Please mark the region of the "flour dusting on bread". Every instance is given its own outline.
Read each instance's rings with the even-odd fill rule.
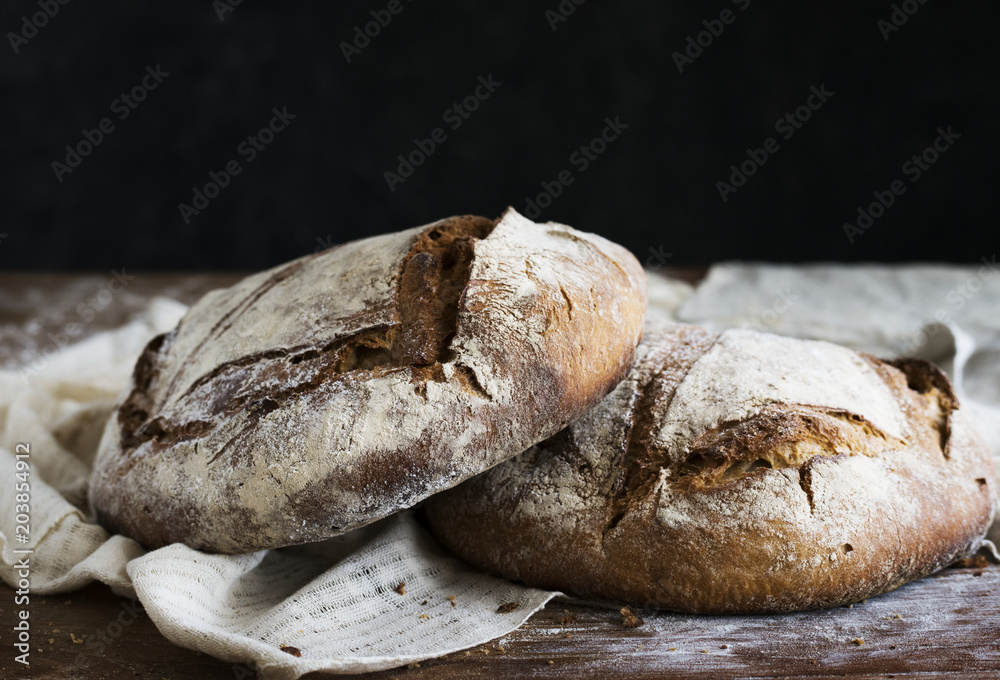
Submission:
[[[192,307],[174,331],[151,342],[137,364],[132,385],[105,431],[90,488],[101,522],[154,548],[177,540],[208,551],[239,552],[319,540],[377,520],[509,458],[565,426],[605,396],[626,372],[641,336],[646,294],[642,267],[628,251],[604,239],[560,225],[533,223],[509,209],[499,221],[461,215],[418,228],[346,244],[250,277],[228,289],[212,292]]]
[[[428,501],[425,511],[436,535],[462,558],[488,571],[533,585],[586,596],[690,612],[772,612],[834,606],[884,592],[942,567],[979,546],[997,505],[989,454],[958,404],[945,376],[933,365],[913,360],[885,362],[829,344],[745,331],[712,332],[698,327],[658,322],[648,325],[631,371],[607,398],[564,430],[512,460]]]

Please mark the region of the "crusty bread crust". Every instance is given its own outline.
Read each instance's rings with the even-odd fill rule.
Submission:
[[[873,596],[930,573],[977,548],[997,507],[990,455],[958,404],[947,378],[930,363],[913,360],[882,361],[831,344],[736,330],[718,334],[693,326],[659,324],[648,327],[631,372],[605,400],[566,429],[506,463],[428,501],[424,506],[433,531],[455,554],[487,571],[532,585],[580,595],[693,613],[777,612],[837,606]]]
[[[646,293],[642,267],[628,251],[600,237],[555,224],[535,224],[509,209],[499,221],[469,216],[450,218],[423,227],[349,243],[250,277],[230,288],[210,292],[188,312],[176,329],[151,341],[137,363],[132,382],[104,433],[91,484],[91,499],[102,524],[154,548],[176,541],[216,552],[243,552],[324,539],[377,520],[509,458],[565,426],[605,396],[627,371],[642,332]]]

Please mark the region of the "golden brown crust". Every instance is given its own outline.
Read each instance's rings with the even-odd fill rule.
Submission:
[[[961,410],[946,377],[932,364],[910,360],[883,362],[830,345],[734,331],[720,336],[687,325],[648,329],[633,370],[605,400],[569,428],[504,464],[424,504],[433,531],[460,557],[488,571],[538,587],[653,607],[700,613],[775,612],[835,606],[873,596],[930,573],[978,546],[996,509],[990,455]],[[667,447],[662,425],[707,394],[721,394],[740,382],[722,401],[719,419],[704,424],[680,449]],[[782,395],[802,395],[810,381],[795,386],[796,376],[819,366],[876,392],[860,412],[845,407],[841,388],[815,385],[815,400],[781,401]],[[729,360],[749,366],[745,372],[711,377],[700,364],[723,365]],[[780,358],[755,364],[755,356],[768,349]]]
[[[131,387],[106,429],[91,486],[91,498],[102,523],[153,548],[179,541],[209,551],[242,552],[323,539],[376,520],[501,462],[560,429],[608,393],[628,368],[642,331],[646,284],[640,265],[627,251],[599,237],[554,224],[537,225],[509,210],[499,221],[464,215],[415,229],[351,243],[255,275],[228,289],[212,292],[192,308],[174,331],[151,341],[137,363]]]

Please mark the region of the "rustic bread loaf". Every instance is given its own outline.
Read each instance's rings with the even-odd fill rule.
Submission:
[[[367,524],[471,477],[557,432],[603,398],[627,372],[641,334],[646,297],[644,272],[630,252],[600,237],[556,224],[535,224],[509,209],[499,221],[469,216],[446,219],[427,226],[350,243],[249,277],[231,288],[210,292],[191,309],[174,330],[151,341],[137,362],[132,383],[104,432],[91,483],[91,498],[101,524],[153,548],[177,541],[207,551],[242,552],[319,540]]]
[[[938,569],[979,546],[996,506],[990,455],[957,402],[947,379],[933,364],[909,359],[886,362],[831,344],[739,330],[717,334],[693,325],[648,325],[632,371],[605,400],[567,428],[510,461],[429,500],[424,506],[433,531],[458,556],[487,571],[532,585],[580,595],[694,613],[775,612],[835,606],[879,594]]]

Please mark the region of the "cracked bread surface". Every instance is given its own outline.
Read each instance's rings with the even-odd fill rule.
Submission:
[[[508,462],[431,499],[423,506],[432,530],[457,556],[496,575],[575,595],[693,613],[761,613],[832,607],[874,596],[932,572],[978,548],[997,506],[990,455],[960,407],[945,375],[928,362],[906,359],[887,362],[828,343],[787,338],[740,329],[716,333],[697,326],[649,323],[631,372],[602,402],[564,430]]]
[[[324,539],[370,523],[477,474],[553,434],[603,398],[626,373],[641,335],[646,298],[644,271],[629,251],[600,237],[553,223],[536,224],[509,209],[499,220],[463,215],[409,230],[348,243],[257,274],[229,288],[211,292],[191,308],[173,331],[153,339],[137,361],[132,381],[105,429],[91,482],[91,499],[100,523],[153,549],[177,541],[205,551],[239,553]]]

